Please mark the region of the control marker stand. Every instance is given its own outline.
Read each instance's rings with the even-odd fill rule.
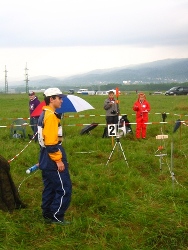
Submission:
[[[158,148],[158,149],[155,153],[155,156],[159,157],[160,169],[162,172],[162,164],[164,164],[163,161],[163,157],[168,155],[166,153],[162,153],[162,151],[164,148],[161,144]],[[167,139],[168,139],[168,135],[165,135],[161,134],[163,135],[158,135],[157,134],[156,139],[160,139],[162,143],[162,140]],[[158,152],[159,150],[159,154],[156,154]]]

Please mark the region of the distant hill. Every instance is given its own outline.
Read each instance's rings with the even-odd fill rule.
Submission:
[[[123,67],[107,69],[94,70],[90,72],[84,74],[74,75],[70,77],[63,78],[57,77],[59,78],[48,76],[38,76],[29,79],[29,84],[31,88],[36,88],[41,87],[46,88],[52,86],[67,86],[71,87],[80,86],[88,86],[102,84],[107,84],[112,83],[123,84],[123,81],[128,82],[131,84],[140,83],[176,83],[188,82],[188,58],[184,58],[180,59],[168,59],[151,62],[146,63],[137,65],[131,65]],[[12,85],[16,86],[23,85],[23,81],[12,82]],[[8,84],[11,85],[11,83]]]
[[[102,83],[117,83],[121,84],[125,81],[129,81],[131,84],[136,82],[141,83],[160,83],[183,82],[188,81],[188,58],[183,59],[171,59],[161,60],[153,62],[136,65],[132,65],[124,67],[112,69],[104,70],[97,70],[86,73],[88,74],[77,75],[63,79],[63,83],[75,84],[79,85],[80,84],[84,85]]]

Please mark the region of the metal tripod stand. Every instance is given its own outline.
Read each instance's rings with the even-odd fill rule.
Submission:
[[[164,164],[163,161],[163,157],[168,155],[166,154],[162,154],[161,150],[159,154],[155,154],[155,156],[159,157],[160,170],[162,170],[162,164]],[[158,151],[157,149],[156,153]]]
[[[121,150],[122,153],[125,161],[128,167],[129,167],[126,157],[121,144],[119,135],[117,136],[116,137],[116,141],[114,146],[107,161],[106,166],[107,166],[112,156],[117,145],[118,145]]]
[[[162,135],[158,135],[157,134],[156,139],[160,139],[161,140],[161,144],[158,148],[158,149],[155,153],[155,156],[159,157],[160,169],[161,171],[162,169],[162,164],[164,164],[163,161],[163,157],[168,155],[166,153],[162,153],[162,150],[164,150],[164,146],[162,146],[162,141],[164,144],[164,139],[167,139],[168,137],[168,135],[166,135],[160,134]],[[156,154],[158,152],[159,150],[159,154]]]

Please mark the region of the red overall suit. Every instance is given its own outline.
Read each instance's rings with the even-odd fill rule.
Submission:
[[[137,121],[136,130],[136,138],[139,139],[141,134],[142,136],[142,138],[145,139],[146,135],[146,130],[147,124],[144,124],[148,122],[148,113],[150,110],[150,105],[146,100],[145,94],[141,93],[140,92],[138,99],[134,104],[133,106],[133,110],[136,111],[136,123]]]

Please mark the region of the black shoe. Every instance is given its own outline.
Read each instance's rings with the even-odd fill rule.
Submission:
[[[43,214],[43,216],[45,223],[51,223],[53,216],[52,217],[51,213],[45,213],[47,214]]]

